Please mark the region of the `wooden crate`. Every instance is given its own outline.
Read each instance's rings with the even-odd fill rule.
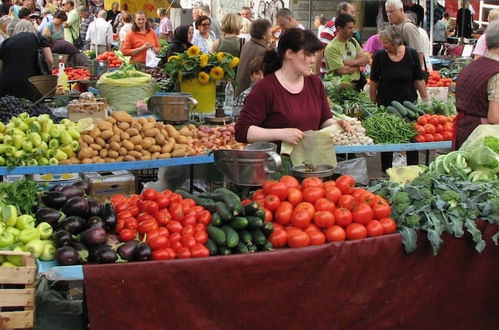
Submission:
[[[34,259],[29,252],[0,251],[0,255],[11,255],[22,256],[23,266],[19,267],[0,267],[0,329],[23,328],[34,328],[34,323],[35,290],[34,285],[36,274],[36,267]]]

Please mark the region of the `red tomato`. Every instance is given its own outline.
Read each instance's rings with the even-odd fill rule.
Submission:
[[[170,243],[179,242],[180,242],[182,235],[181,237],[181,232],[180,234],[181,228],[180,231],[176,232],[172,232],[169,236],[169,239]]]
[[[429,118],[428,122],[435,127],[438,123],[439,125],[439,121],[437,117],[433,116]]]
[[[152,220],[147,220],[143,221],[138,224],[138,232],[142,234],[153,231],[158,229],[158,225],[156,220],[154,219],[150,219]]]
[[[421,125],[417,125],[416,123],[415,128],[416,132],[419,134],[424,134],[425,132],[425,130],[423,126]]]
[[[186,225],[190,225],[195,226],[197,224],[196,217],[196,216],[192,214],[193,215],[185,216],[181,222],[184,226]]]
[[[271,242],[273,247],[276,248],[281,248],[286,246],[288,238],[288,234],[285,230],[281,229],[274,228],[274,230],[269,237],[270,242]]]
[[[175,202],[170,204],[168,209],[170,214],[171,214],[173,220],[178,221],[182,221],[184,216],[182,205],[179,203]]]
[[[323,184],[322,180],[316,177],[312,177],[310,178],[305,178],[302,182],[301,187],[302,191],[307,188],[310,187],[321,187]]]
[[[434,141],[434,137],[433,134],[425,134],[424,137],[427,143],[428,142],[432,142]]]
[[[380,222],[377,220],[373,220],[369,222],[366,227],[368,236],[371,237],[379,236],[383,235],[384,231],[384,229]]]
[[[130,207],[129,205],[128,211],[130,211],[131,215],[135,217],[140,213],[140,211],[137,205],[131,205]]]
[[[263,190],[264,189],[259,189],[255,191],[254,192],[252,196],[253,201],[254,200],[258,200],[263,199],[265,198],[265,194]]]
[[[115,211],[115,212],[119,214],[120,213],[124,211],[128,210],[128,204],[126,200],[122,200],[118,202],[117,203],[114,207]]]
[[[452,132],[448,132],[446,131],[442,133],[443,138],[445,141],[452,140],[453,136]]]
[[[288,188],[288,193],[287,200],[294,206],[302,202],[303,198],[301,190],[297,188]]]
[[[422,116],[417,119],[417,124],[418,124],[422,126],[423,126],[428,123],[427,118],[424,116]]]
[[[339,207],[346,208],[350,210],[352,210],[355,206],[357,204],[353,196],[351,195],[342,195],[338,201],[338,203],[337,203]]]
[[[316,225],[320,228],[327,228],[332,226],[335,222],[335,218],[332,212],[328,211],[319,211],[314,214],[313,220]]]
[[[199,223],[194,226],[196,232],[199,231],[204,231],[206,230],[206,226],[203,224]]]
[[[136,230],[132,229],[124,229],[119,232],[119,240],[122,241],[129,241],[133,240],[136,236],[137,233]]]
[[[196,243],[195,245],[191,247],[190,252],[191,252],[191,256],[196,258],[201,257],[208,257],[210,254],[208,249],[204,245],[200,243]]]
[[[273,215],[271,211],[265,208],[264,207],[265,215],[265,222],[272,222],[273,218]]]
[[[395,232],[397,225],[395,221],[391,218],[383,218],[379,220],[384,229],[384,234],[389,234]]]
[[[194,226],[192,225],[184,225],[181,232],[182,235],[194,235],[195,231]]]
[[[345,208],[336,208],[333,213],[335,220],[335,224],[339,225],[340,226],[345,227],[352,223],[352,215],[351,211]]]
[[[353,209],[352,216],[354,222],[366,225],[372,220],[374,215],[373,211],[370,206],[366,203],[360,203]]]
[[[158,214],[159,208],[158,203],[152,200],[147,200],[144,205],[145,205],[145,211],[150,214],[153,215],[155,215],[157,212]]]
[[[285,184],[280,182],[276,182],[276,183],[271,184],[266,188],[267,195],[274,195],[278,197],[280,201],[284,201],[287,197],[288,193],[288,188]]]
[[[340,198],[342,194],[341,190],[339,188],[335,187],[332,187],[327,190],[326,189],[326,194],[325,196],[326,198],[334,203],[337,203]]]
[[[156,214],[154,218],[155,218],[158,223],[158,225],[165,225],[171,220],[171,216],[167,210],[165,208],[157,213]]]
[[[419,135],[414,138],[416,142],[421,143],[426,142],[426,140],[424,136],[423,135]]]
[[[310,238],[308,234],[301,230],[296,228],[296,230],[292,231],[288,231],[288,245],[293,248],[296,248],[308,246],[310,243]]]
[[[347,239],[352,240],[358,239],[362,239],[367,237],[367,230],[365,226],[361,224],[357,223],[352,223],[346,227],[346,235]]]
[[[181,247],[177,249],[176,252],[178,258],[191,258],[191,253],[189,248],[185,247]]]
[[[439,125],[438,123],[435,127],[436,133],[442,133],[444,131],[444,127],[443,125],[439,123]]]
[[[322,186],[325,191],[327,191],[332,188],[335,187],[335,181],[331,180],[329,181],[327,181],[323,183],[323,186]]]
[[[156,250],[166,248],[170,246],[170,243],[167,237],[162,235],[156,235],[158,236],[148,237],[147,242],[147,243],[151,248],[152,250]]]
[[[144,200],[155,200],[156,196],[156,192],[152,189],[150,188],[146,188],[148,189],[144,189],[141,195]]]
[[[315,202],[314,206],[317,212],[318,211],[328,211],[333,212],[335,208],[335,204],[326,198],[320,198]]]
[[[110,199],[110,200],[114,207],[118,202],[123,201],[127,201],[127,198],[123,195],[117,194],[119,195],[113,195]]]
[[[192,235],[182,235],[181,242],[184,247],[188,247],[190,248],[194,246],[197,243],[195,239]]]
[[[425,133],[428,134],[434,134],[436,131],[435,126],[431,124],[425,124],[424,127]]]
[[[265,197],[264,207],[270,211],[274,211],[279,207],[280,203],[279,197],[275,195],[271,194]]]
[[[435,141],[442,141],[444,140],[443,135],[439,133],[434,133],[436,134],[433,134]]]
[[[311,224],[307,226],[304,230],[304,231],[308,233],[310,231],[321,231],[321,229],[316,225],[312,223]]]
[[[168,260],[175,259],[176,255],[175,251],[173,249],[169,248],[164,248],[162,249],[156,250],[152,252],[152,259],[155,260]]]
[[[312,215],[306,210],[301,208],[300,209],[296,209],[292,212],[291,219],[291,224],[295,227],[299,228],[304,229],[309,225],[312,219]]]
[[[194,234],[195,241],[202,244],[205,244],[208,240],[208,235],[206,231],[204,230],[200,231],[196,231]]]
[[[377,202],[372,205],[372,209],[374,214],[374,218],[377,219],[385,218],[386,217],[390,217],[391,211],[391,207],[387,204],[379,202]]]
[[[277,222],[283,225],[287,225],[291,223],[291,216],[293,212],[293,207],[291,203],[287,202],[282,202],[279,206],[274,213],[274,217]]]
[[[249,204],[250,202],[251,204],[251,200],[249,199],[243,199],[241,202],[243,206],[245,206]]]
[[[341,227],[337,225],[332,225],[334,226],[329,227],[325,232],[326,237],[328,242],[343,241],[346,239],[346,234],[345,230]]]
[[[351,194],[352,191],[355,185],[355,180],[352,176],[348,175],[342,175],[336,179],[336,187],[338,187],[343,194]]]
[[[198,214],[196,218],[197,222],[201,223],[204,225],[208,225],[210,224],[212,220],[212,216],[210,212],[207,210],[203,210]]]
[[[118,219],[124,219],[128,218],[133,217],[132,213],[128,210],[124,210],[126,211],[122,211],[118,213]]]
[[[127,218],[125,221],[125,228],[130,229],[138,229],[138,220],[134,218]]]
[[[119,233],[123,230],[125,229],[125,220],[123,219],[119,220],[119,218],[115,227],[115,231],[118,233]]]
[[[315,213],[315,206],[308,202],[302,202],[295,206],[295,210],[300,209],[304,209],[309,213],[312,218]]]
[[[179,194],[175,193],[171,193],[168,197],[170,199],[170,203],[180,203],[181,199],[182,201],[182,196]]]
[[[288,175],[285,175],[279,179],[279,183],[280,182],[285,184],[287,188],[297,188],[299,187],[299,183],[297,179],[292,176]]]
[[[305,202],[309,202],[313,204],[319,199],[325,196],[325,191],[322,187],[309,187],[304,189],[303,192],[303,199]]]
[[[278,181],[270,180],[265,180],[263,183],[262,187],[265,194],[266,195],[270,194],[270,192],[268,190],[270,186],[271,185],[277,182]]]
[[[167,225],[166,224],[168,231],[169,229],[170,233],[181,233],[182,229],[183,229],[183,225],[179,222],[174,220],[170,221],[169,221]]]
[[[453,132],[454,128],[452,123],[450,122],[448,122],[444,124],[444,131],[447,132]]]
[[[320,231],[310,231],[306,233],[309,235],[310,241],[310,245],[321,245],[325,243],[326,242],[326,238],[324,234]]]

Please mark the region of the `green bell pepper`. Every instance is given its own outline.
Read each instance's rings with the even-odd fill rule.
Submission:
[[[4,122],[0,122],[0,133],[3,133],[5,130],[6,129],[5,124],[2,123]]]
[[[66,157],[71,157],[75,156],[75,153],[72,148],[71,145],[67,145],[65,146],[61,148],[60,149],[68,156]]]
[[[29,122],[29,127],[32,132],[40,132],[41,130],[41,125],[34,117],[33,120],[30,124]]]
[[[42,132],[40,135],[42,139],[42,141],[48,141],[51,137],[49,133],[47,132]]]
[[[34,147],[39,147],[42,141],[42,139],[40,134],[36,132],[33,132],[29,134],[29,138],[32,143]]]
[[[29,153],[30,152],[33,150],[33,145],[31,141],[27,139],[23,142],[22,147],[22,149],[27,152]]]
[[[63,160],[68,159],[68,155],[63,151],[59,149],[60,150],[56,150],[54,157],[55,159],[59,160]]]
[[[58,140],[54,138],[55,139],[51,139],[48,144],[49,148],[53,149],[57,149],[59,146],[59,142]]]
[[[49,223],[45,222],[41,222],[37,227],[40,233],[40,238],[42,239],[46,239],[52,236],[53,232],[53,228],[52,227]]]
[[[23,230],[22,230],[20,234],[19,235],[19,241],[20,241],[25,244],[33,240],[39,240],[40,238],[40,233],[38,229],[36,228],[28,228]]]
[[[14,147],[19,150],[22,146],[24,138],[20,135],[18,134],[16,134],[12,136],[12,142]]]
[[[35,239],[30,241],[24,247],[26,251],[31,253],[37,258],[39,258],[43,251],[45,244],[39,239]]]
[[[42,252],[39,257],[41,260],[46,261],[50,261],[54,259],[56,257],[55,256],[56,249],[52,241],[47,240],[43,241],[42,239],[43,244],[43,248]]]
[[[10,262],[18,267],[23,265],[23,258],[24,257],[20,256],[9,255],[5,257],[7,261]],[[19,246],[17,246],[11,251],[18,252],[25,252],[25,250]]]
[[[49,160],[45,157],[41,157],[37,159],[38,165],[47,165],[49,164]]]
[[[54,125],[49,129],[51,130],[47,133],[49,133],[50,137],[55,138],[59,138],[60,136],[60,132],[58,128]]]
[[[5,223],[0,221],[0,235],[5,231],[6,227]]]
[[[29,228],[34,228],[35,226],[35,219],[30,215],[22,215],[17,217],[16,225],[16,229],[17,228],[22,231],[23,230]]]
[[[49,165],[58,165],[59,163],[59,161],[55,158],[50,158],[49,161]]]
[[[0,248],[3,248],[8,247],[14,244],[15,240],[15,239],[14,235],[8,232],[4,232],[4,233],[0,235]]]
[[[21,230],[17,229],[19,228],[13,227],[7,227],[5,230],[5,232],[11,233],[14,237],[16,242],[17,240],[18,242],[19,235],[21,231]]]
[[[70,145],[73,140],[73,139],[67,131],[63,129],[61,129],[60,132],[60,140],[63,145]]]
[[[67,130],[68,133],[72,139],[78,139],[80,137],[80,133],[78,131],[75,127],[69,127]]]
[[[0,267],[17,267],[17,266],[10,262],[6,261],[4,262],[0,265]]]
[[[1,216],[6,226],[14,227],[16,223],[17,219],[17,210],[15,206],[11,205],[2,205],[1,210]]]
[[[37,166],[38,164],[37,160],[35,159],[29,159],[26,163],[27,166]]]

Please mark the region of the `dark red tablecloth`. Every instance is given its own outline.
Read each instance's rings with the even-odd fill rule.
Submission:
[[[409,255],[405,253],[398,234],[364,240],[297,249],[285,249],[281,251],[199,259],[104,265],[84,265],[84,282],[91,329],[177,329],[399,329],[496,329],[499,325],[499,248],[494,245],[490,238],[497,230],[496,226],[488,225],[483,232],[488,246],[481,254],[476,252],[470,237],[458,239],[447,236],[439,254],[434,257],[424,236],[419,236],[417,252]]]

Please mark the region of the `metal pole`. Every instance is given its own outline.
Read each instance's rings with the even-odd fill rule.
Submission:
[[[429,33],[430,47],[430,55],[433,55],[433,38],[434,20],[434,0],[430,0],[430,29]]]
[[[461,27],[460,45],[464,45],[464,32],[465,16],[466,4],[466,0],[462,0],[462,8]]]

